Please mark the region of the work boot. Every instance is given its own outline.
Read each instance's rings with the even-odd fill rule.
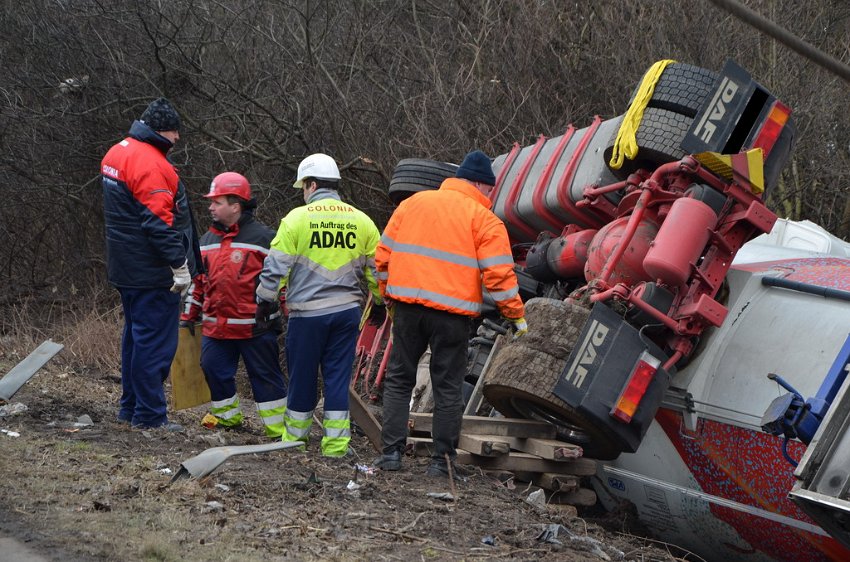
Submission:
[[[397,471],[401,469],[402,460],[401,457],[401,453],[397,450],[385,453],[373,461],[372,467],[387,471]]]
[[[449,475],[449,470],[447,462],[442,459],[434,459],[426,470],[426,475],[430,477],[441,478],[447,478]],[[451,474],[454,480],[460,482],[467,482],[466,471],[458,468],[456,464],[452,461],[451,466]]]

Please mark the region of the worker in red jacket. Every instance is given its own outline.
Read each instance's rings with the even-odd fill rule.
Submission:
[[[168,421],[163,383],[169,374],[178,343],[176,318],[179,314],[181,296],[188,289],[192,276],[199,272],[200,252],[185,187],[167,156],[180,137],[181,122],[178,114],[168,99],[160,98],[149,104],[139,120],[133,122],[127,137],[110,148],[101,163],[108,278],[120,293],[125,322],[122,338],[121,355],[122,394],[117,420],[141,429],[161,428],[173,432],[183,431],[182,425]]]
[[[435,476],[450,474],[449,464],[454,462],[461,427],[463,404],[462,390],[472,318],[481,314],[483,301],[482,286],[487,289],[502,315],[514,324],[517,335],[527,332],[510,243],[505,226],[491,210],[488,196],[496,182],[489,159],[482,151],[473,151],[465,157],[454,178],[445,179],[438,190],[420,192],[403,201],[390,218],[375,254],[379,286],[387,305],[393,307],[393,345],[384,382],[382,440],[383,454],[372,464],[384,470],[399,470],[406,441],[409,406],[419,360],[429,345],[431,349],[430,372],[435,402],[433,425],[434,455],[426,474]]]
[[[179,324],[194,330],[194,323],[200,320],[202,328],[201,365],[211,392],[212,404],[210,410],[222,427],[240,426],[244,417],[237,392],[235,378],[240,356],[244,362],[259,416],[263,422],[267,436],[280,438],[285,431],[284,416],[286,409],[287,391],[280,365],[278,338],[282,330],[279,308],[270,314],[267,322],[255,321],[256,304],[254,295],[274,231],[254,219],[252,214],[257,202],[252,198],[250,185],[246,177],[234,172],[225,172],[215,177],[205,197],[211,200],[209,208],[213,223],[200,240],[202,258],[205,265],[206,274],[195,277]]]

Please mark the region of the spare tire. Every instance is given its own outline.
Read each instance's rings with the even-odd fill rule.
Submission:
[[[701,108],[706,98],[713,91],[715,83],[718,77],[718,73],[707,69],[684,63],[675,63],[666,67],[655,86],[653,95],[649,102],[648,107],[663,109],[675,112],[693,118]],[[630,106],[640,86],[639,83],[629,102]]]
[[[421,191],[438,189],[443,180],[454,176],[458,166],[455,164],[424,159],[411,159],[400,160],[393,173],[388,190],[390,198],[396,205],[413,194]]]
[[[624,178],[637,169],[642,168],[652,170],[659,165],[679,160],[684,157],[686,153],[681,147],[681,143],[690,128],[693,118],[665,109],[647,107],[644,112],[642,120],[636,134],[636,139],[639,149],[635,160],[625,160],[621,168],[613,171],[616,176]],[[605,147],[604,157],[609,163],[618,132],[616,130]]]
[[[559,439],[580,445],[588,458],[615,459],[621,451],[618,441],[565,403],[552,392],[568,360],[560,346],[562,342],[571,342],[565,352],[569,354],[589,316],[589,310],[579,306],[551,299],[531,299],[525,313],[529,328],[528,335],[502,344],[496,355],[492,358],[484,379],[483,393],[488,402],[498,411],[508,417],[533,419],[550,423],[556,427]],[[550,346],[549,352],[541,350],[540,342],[548,335],[540,331],[550,329],[551,319],[560,318],[553,333],[548,334],[559,343]]]

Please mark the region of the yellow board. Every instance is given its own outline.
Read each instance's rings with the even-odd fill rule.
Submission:
[[[180,327],[179,332],[178,347],[170,370],[172,407],[174,411],[189,408],[208,403],[211,399],[210,391],[200,366],[201,338],[201,328],[197,326],[193,337],[188,328]]]

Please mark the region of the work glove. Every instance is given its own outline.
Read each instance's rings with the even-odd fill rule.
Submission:
[[[257,306],[255,314],[255,320],[257,324],[267,324],[271,322],[271,316],[279,310],[279,305],[277,301],[267,301],[257,298]]]
[[[386,319],[387,313],[387,307],[383,304],[377,304],[373,303],[369,316],[368,321],[370,325],[374,326],[379,327],[383,325]]]
[[[184,262],[184,264],[177,268],[171,268],[173,275],[173,284],[170,290],[174,293],[180,293],[181,297],[185,297],[192,280],[188,266],[188,262]]]
[[[510,319],[513,325],[514,329],[514,334],[513,339],[517,339],[527,334],[528,330],[528,326],[526,321],[524,317],[516,319]]]
[[[195,322],[190,320],[180,320],[179,323],[179,327],[188,329],[189,333],[193,338],[195,335]]]

